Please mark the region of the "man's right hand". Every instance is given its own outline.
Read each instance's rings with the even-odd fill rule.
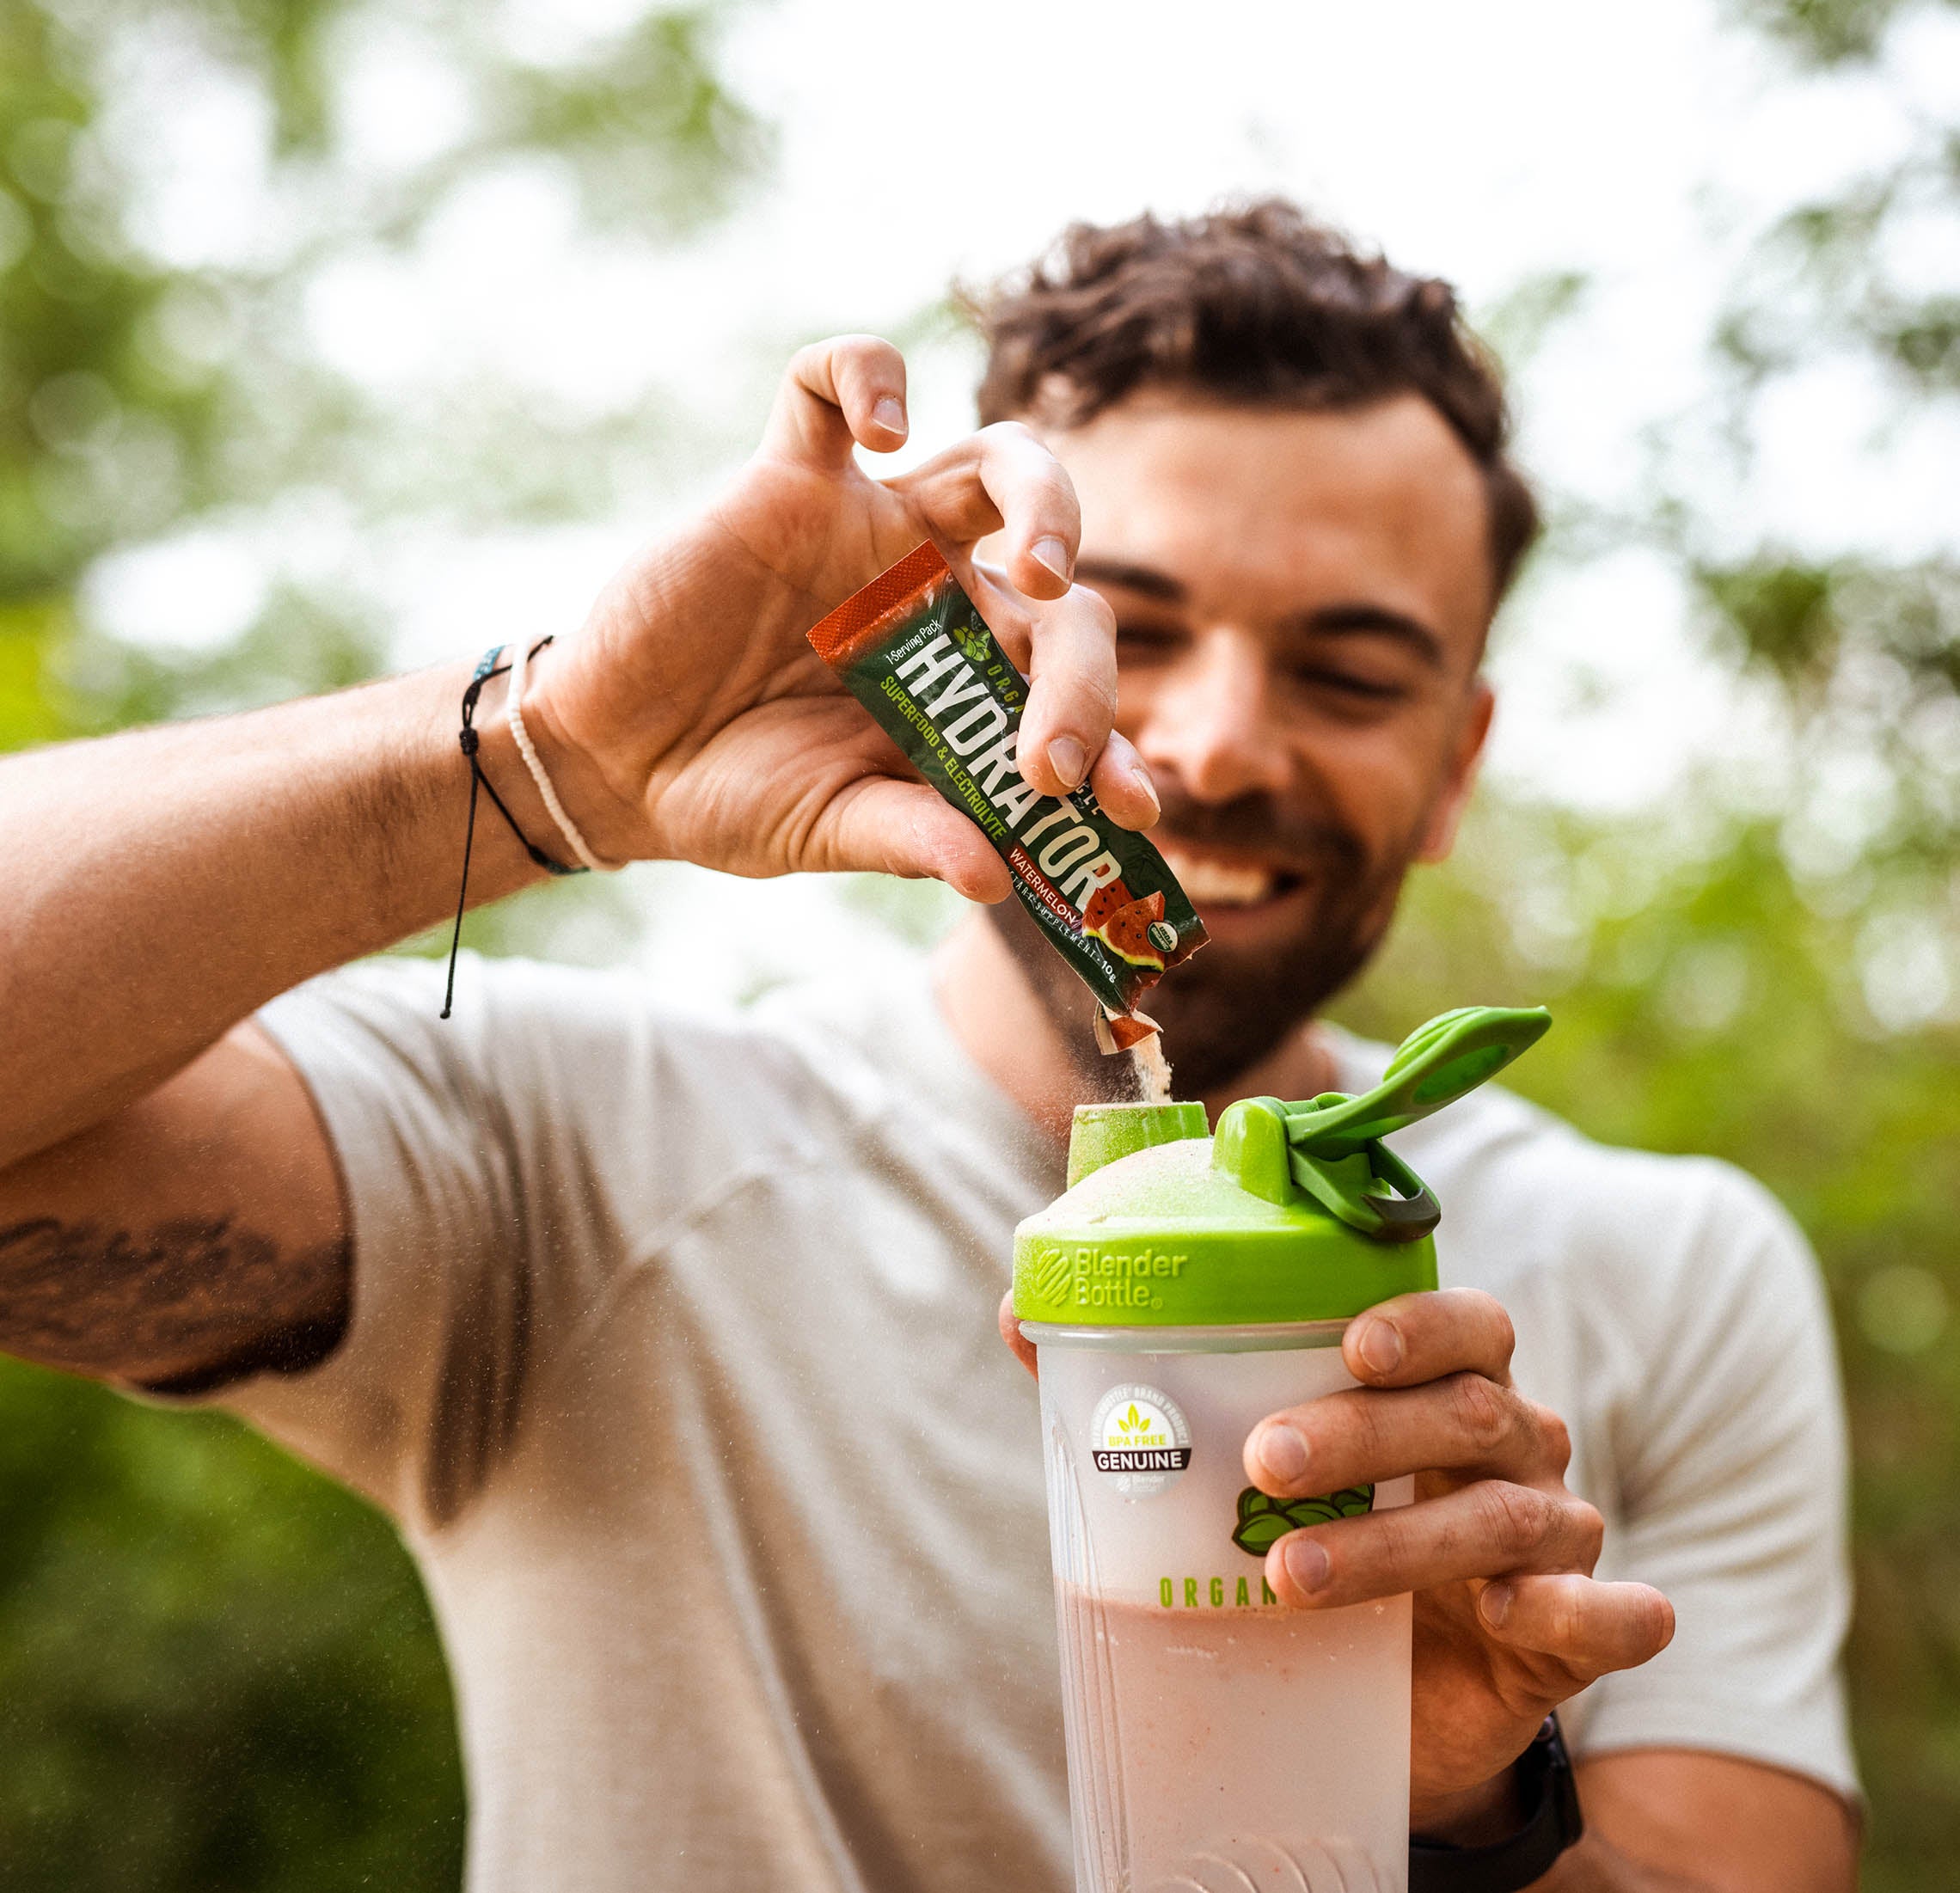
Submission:
[[[250,1020],[259,1005],[315,974],[386,946],[455,912],[469,788],[456,734],[469,659],[330,697],[0,758],[0,805],[8,808],[0,920],[0,1347],[83,1371],[155,1382],[234,1370],[327,1343],[346,1315],[349,1235],[330,1149],[297,1072]],[[840,867],[939,875],[972,897],[1004,897],[1008,875],[977,830],[920,780],[804,641],[815,620],[928,536],[945,552],[1033,685],[1020,750],[1031,783],[1059,793],[1093,769],[1095,790],[1115,818],[1142,825],[1156,806],[1132,750],[1112,732],[1114,623],[1100,599],[1068,583],[1079,533],[1075,495],[1062,468],[1020,427],[989,427],[902,478],[879,483],[856,467],[854,444],[888,451],[905,438],[903,364],[890,345],[862,336],[812,346],[793,364],[760,450],[719,502],[655,543],[605,591],[584,628],[542,654],[525,697],[526,721],[567,806],[601,855],[682,858],[751,875]],[[517,752],[497,683],[480,706],[481,764],[537,846],[566,852]],[[479,815],[469,884],[473,899],[495,898],[539,877],[501,821]],[[998,533],[1004,571],[974,567],[973,543]]]
[[[676,857],[748,875],[854,868],[940,877],[973,898],[998,899],[1009,891],[1007,870],[976,828],[922,781],[805,642],[816,620],[928,537],[939,544],[1032,685],[1020,750],[1024,775],[1044,793],[1063,794],[1092,775],[1097,794],[1118,821],[1142,827],[1155,818],[1156,799],[1135,751],[1112,730],[1117,690],[1112,616],[1099,597],[1069,585],[1080,518],[1069,475],[1029,432],[1013,422],[987,427],[905,475],[879,482],[859,468],[853,446],[891,451],[906,436],[904,364],[895,347],[873,337],[854,335],[811,346],[790,365],[761,447],[720,500],[631,562],[606,589],[583,629],[540,660],[524,710],[566,803],[597,853],[613,859]],[[975,542],[1000,533],[1005,572],[973,565]]]

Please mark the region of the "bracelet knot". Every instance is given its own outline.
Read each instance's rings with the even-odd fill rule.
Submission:
[[[469,878],[479,791],[487,794],[533,864],[554,877],[585,873],[592,861],[561,812],[521,728],[520,714],[512,701],[513,726],[528,767],[538,781],[547,804],[586,861],[587,866],[566,866],[546,855],[530,840],[484,772],[478,757],[481,738],[473,722],[482,688],[488,680],[508,671],[513,674],[512,694],[522,683],[524,659],[530,653],[521,642],[513,647],[513,662],[501,666],[496,662],[505,647],[494,646],[478,662],[463,696],[458,742],[470,772],[470,789],[462,873],[441,1019],[451,1016],[456,966]],[[534,649],[553,641],[547,636]]]

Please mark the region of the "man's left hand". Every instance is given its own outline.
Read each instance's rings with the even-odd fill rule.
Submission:
[[[1570,1437],[1558,1415],[1519,1394],[1510,1382],[1513,1326],[1501,1303],[1480,1290],[1461,1289],[1398,1296],[1354,1319],[1343,1339],[1343,1360],[1361,1387],[1323,1396],[1263,1420],[1246,1442],[1246,1476],[1270,1496],[1293,1498],[1415,1474],[1415,1503],[1290,1533],[1267,1552],[1266,1580],[1284,1605],[1323,1610],[1414,1592],[1411,1820],[1415,1833],[1470,1843],[1498,1837],[1512,1821],[1510,1770],[1547,1713],[1602,1674],[1646,1663],[1671,1640],[1675,1617],[1667,1598],[1649,1585],[1593,1579],[1603,1531],[1600,1514],[1565,1486]],[[1032,1372],[1036,1351],[1020,1333],[1008,1298],[1001,1307],[1001,1335]]]
[[[1414,1593],[1411,1818],[1417,1833],[1469,1840],[1507,1815],[1511,1765],[1550,1711],[1601,1675],[1646,1663],[1671,1640],[1675,1620],[1668,1599],[1649,1585],[1593,1579],[1603,1531],[1600,1514],[1565,1486],[1570,1437],[1559,1416],[1519,1394],[1510,1381],[1513,1326],[1500,1302],[1479,1290],[1462,1289],[1398,1296],[1355,1319],[1343,1338],[1344,1363],[1362,1387],[1323,1396],[1263,1420],[1246,1442],[1246,1476],[1270,1496],[1291,1498],[1415,1474],[1414,1503],[1291,1533],[1268,1551],[1266,1580],[1284,1605],[1324,1610],[1406,1592]]]

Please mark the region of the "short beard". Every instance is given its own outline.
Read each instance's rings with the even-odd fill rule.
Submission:
[[[1299,932],[1277,952],[1242,961],[1215,945],[1201,951],[1142,996],[1142,1008],[1160,1023],[1179,1098],[1219,1094],[1278,1047],[1350,983],[1378,949],[1393,916],[1402,884],[1416,852],[1414,840],[1372,862],[1358,836],[1331,824],[1306,825],[1276,812],[1262,796],[1210,808],[1174,794],[1166,797],[1165,831],[1178,840],[1232,842],[1257,848],[1271,837],[1284,840],[1283,856],[1313,870],[1320,891]],[[988,909],[989,921],[1024,973],[1077,1070],[1085,1098],[1120,1101],[1139,1096],[1130,1059],[1100,1056],[1093,1044],[1093,998],[1016,899]]]

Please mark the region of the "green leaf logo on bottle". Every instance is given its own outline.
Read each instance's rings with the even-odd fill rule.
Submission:
[[[1370,1484],[1349,1487],[1330,1494],[1286,1500],[1277,1499],[1250,1486],[1241,1492],[1238,1502],[1238,1521],[1231,1541],[1249,1555],[1262,1558],[1276,1541],[1295,1529],[1369,1513],[1374,1504],[1375,1487]]]

